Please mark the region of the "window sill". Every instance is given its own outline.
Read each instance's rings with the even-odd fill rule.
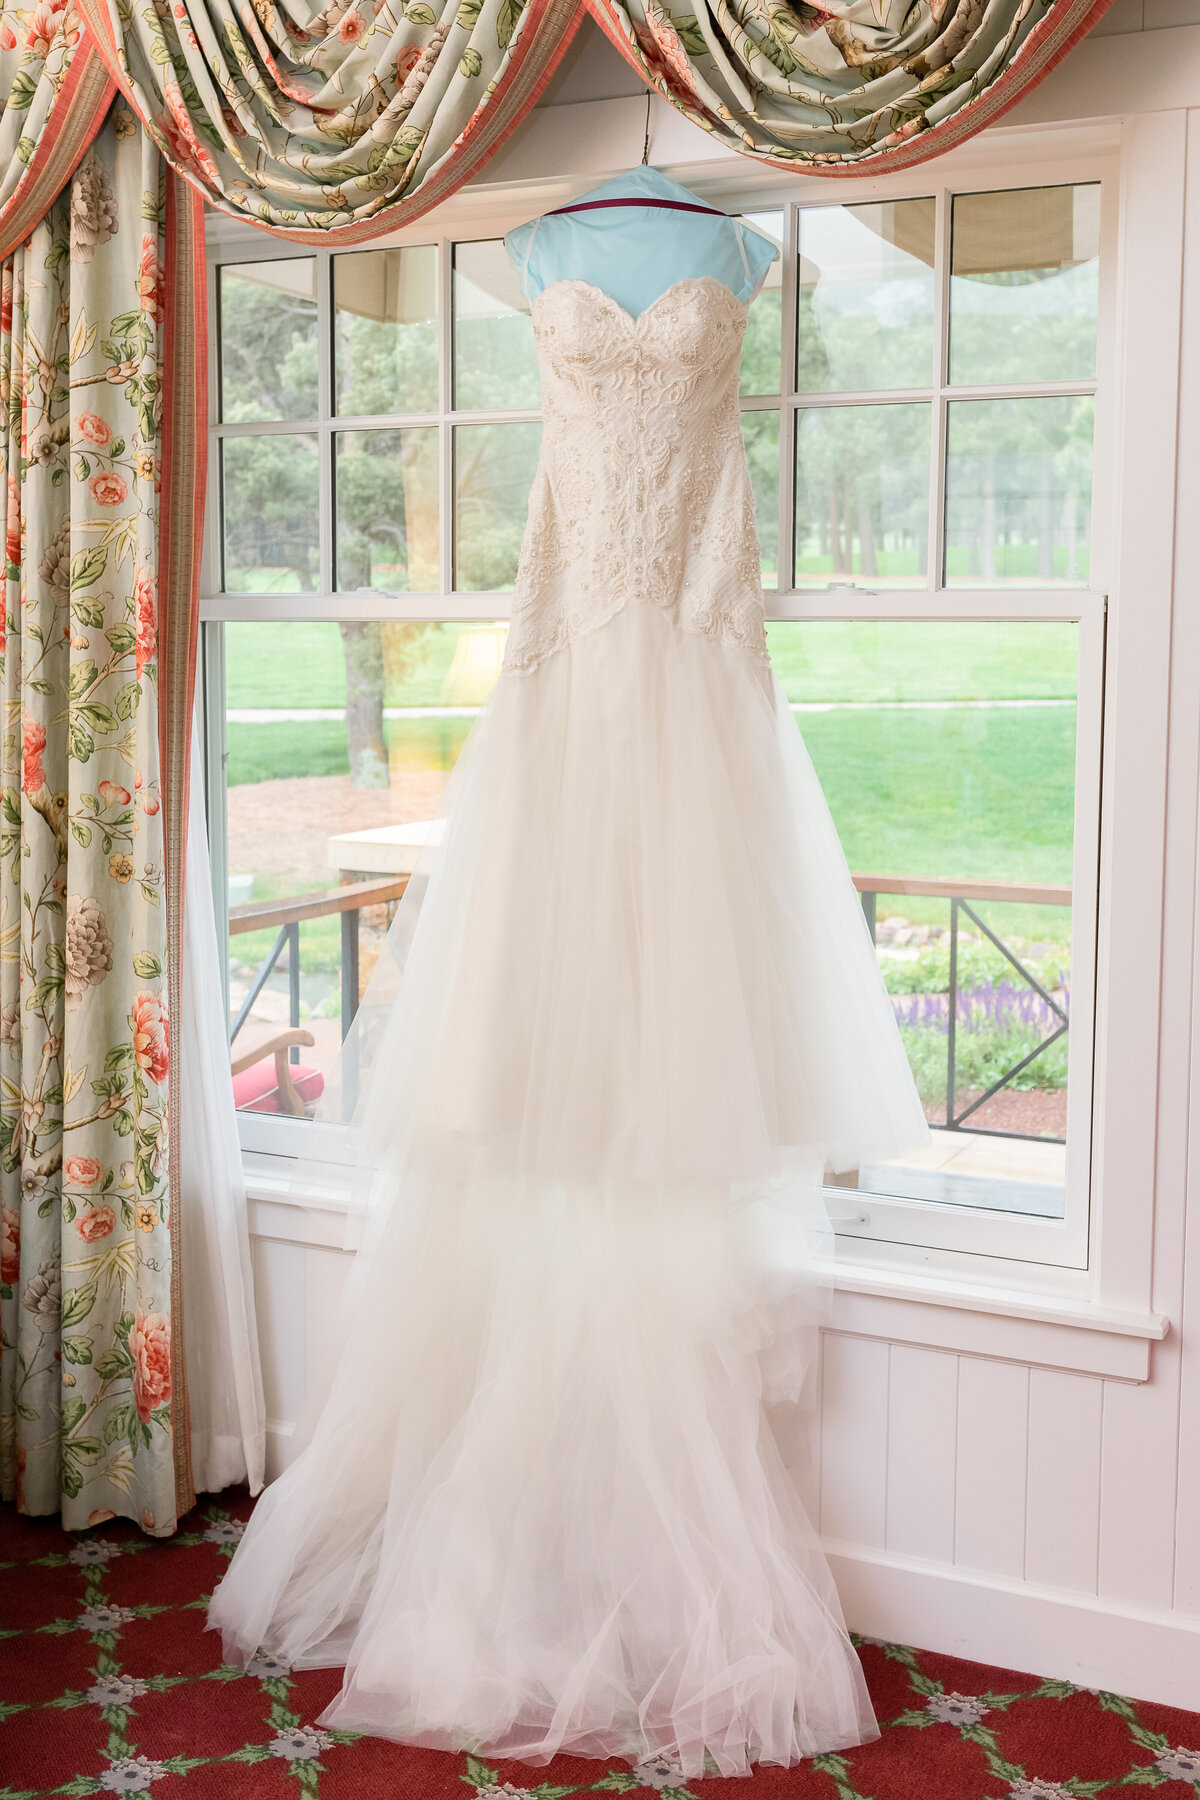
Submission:
[[[1163,1340],[1171,1326],[1164,1314],[1107,1307],[1081,1293],[993,1287],[943,1278],[912,1270],[883,1269],[843,1262],[830,1264],[834,1285],[830,1328],[841,1334],[873,1338],[1138,1383],[1149,1379],[1152,1343]]]
[[[1077,1291],[995,1287],[951,1279],[916,1269],[851,1262],[843,1257],[826,1264],[834,1287],[828,1328],[834,1332],[1138,1383],[1149,1379],[1152,1344],[1166,1337],[1171,1322],[1162,1314],[1107,1307]],[[346,1212],[338,1200],[317,1195],[298,1199],[289,1192],[290,1160],[248,1152],[244,1156],[251,1236],[347,1253]]]

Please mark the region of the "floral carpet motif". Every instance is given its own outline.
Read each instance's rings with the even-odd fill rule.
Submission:
[[[685,1783],[668,1757],[633,1765],[561,1757],[544,1769],[413,1749],[314,1725],[340,1680],[336,1671],[295,1671],[261,1652],[245,1671],[223,1664],[217,1635],[204,1632],[206,1602],[240,1536],[251,1502],[238,1495],[197,1507],[172,1540],[153,1540],[115,1520],[86,1536],[69,1536],[54,1521],[19,1518],[10,1507],[0,1508],[0,1784],[0,1800],[39,1800],[48,1795],[149,1795],[151,1800],[557,1800],[588,1794],[658,1795],[661,1800],[714,1800],[720,1792],[754,1800],[1083,1800],[1132,1788],[1156,1788],[1166,1800],[1194,1800],[1200,1793],[1200,1716],[911,1649],[865,1641],[860,1646],[882,1733],[878,1742],[841,1755],[823,1756],[792,1770],[763,1768],[733,1789],[714,1778]]]

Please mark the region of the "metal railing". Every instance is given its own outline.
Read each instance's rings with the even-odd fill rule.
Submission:
[[[876,937],[878,895],[945,899],[950,907],[947,1036],[946,1116],[935,1128],[953,1131],[967,1129],[966,1123],[1069,1030],[1069,1007],[1043,984],[975,908],[986,901],[1069,908],[1073,894],[1069,886],[916,878],[892,875],[853,874],[873,942]],[[1034,1048],[1016,1060],[964,1107],[957,1108],[958,1042],[958,974],[961,919],[964,915],[1007,961],[1059,1023]],[[407,875],[381,881],[366,881],[278,901],[244,904],[230,909],[229,929],[231,937],[276,927],[276,940],[260,964],[230,1028],[231,1044],[237,1037],[286,949],[290,1026],[300,1025],[300,926],[304,921],[341,914],[341,1031],[345,1038],[358,1008],[360,911],[400,899],[408,884]],[[1062,1141],[1043,1134],[973,1124],[969,1128],[974,1134]],[[297,1047],[288,1052],[292,1063],[299,1060]]]
[[[236,1039],[286,947],[288,953],[289,1023],[294,1028],[300,1024],[300,923],[334,914],[341,914],[341,1025],[343,1039],[348,1033],[358,1007],[360,919],[361,909],[399,899],[408,885],[408,875],[381,882],[361,882],[285,900],[246,904],[229,909],[229,932],[232,937],[277,926],[279,934],[255,974],[249,990],[230,1027],[230,1044]],[[299,1051],[294,1046],[288,1054],[292,1062],[298,1061]]]
[[[946,1121],[930,1123],[937,1129],[951,1131],[964,1130],[965,1122],[1067,1033],[1069,1025],[1069,1008],[1044,986],[1013,950],[980,915],[975,906],[990,900],[1006,903],[1070,907],[1072,900],[1071,886],[912,878],[897,876],[856,874],[851,877],[859,893],[873,942],[876,938],[878,894],[947,899],[950,906],[947,1029]],[[1001,954],[1059,1022],[1033,1049],[1016,1060],[966,1106],[957,1110],[958,975],[960,920],[964,914]],[[976,1123],[968,1128],[976,1135],[1027,1138],[1042,1142],[1065,1141],[1047,1134],[989,1127]]]

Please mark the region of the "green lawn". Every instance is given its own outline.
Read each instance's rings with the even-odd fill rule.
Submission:
[[[766,629],[776,675],[791,701],[893,701],[1075,698],[1077,629],[1073,624],[1009,622],[839,621],[798,622],[772,621]]]
[[[789,699],[797,701],[959,699],[1072,698],[1075,690],[1076,626],[1058,623],[839,622],[769,623],[768,634],[775,669]],[[345,703],[344,661],[336,624],[246,622],[226,626],[227,704],[232,708],[334,707]],[[389,705],[431,705],[455,700],[445,686],[464,626],[443,624],[422,638],[419,661],[397,691],[387,693]]]
[[[1076,632],[1070,624],[774,623],[769,628],[773,664],[791,701],[832,705],[833,710],[801,713],[798,719],[854,871],[1066,884],[1071,878],[1074,729],[1074,696]],[[334,707],[344,702],[344,665],[335,624],[241,624],[227,628],[228,704],[236,707]],[[228,725],[229,785],[305,775],[333,775],[347,772],[344,726],[336,721]],[[389,704],[432,705],[454,697],[445,686],[463,627],[443,625],[430,632]],[[470,720],[433,718],[387,723],[392,755],[428,767],[451,767]],[[1067,915],[1024,908],[1030,929],[1060,937]],[[912,919],[941,919],[944,903],[907,900],[881,910],[902,910]],[[1014,699],[1060,703],[990,708],[985,702]],[[927,709],[882,703],[939,701]]]
[[[1058,883],[1070,881],[1074,708],[1058,706],[1000,710],[962,708],[945,711],[838,711],[801,715],[800,726],[835,819],[851,867],[862,872]],[[346,773],[345,729],[336,722],[230,725],[228,770],[231,785],[290,776]],[[395,750],[399,740],[424,766],[450,767],[470,721],[429,719],[388,725],[388,736]]]
[[[226,626],[226,695],[229,708],[318,708],[343,706],[345,699],[345,664],[338,626],[334,622],[240,622]],[[416,665],[397,691],[387,691],[388,705],[433,705],[456,702],[446,691],[446,683],[462,632],[473,628],[441,623],[424,633]]]
[[[800,726],[854,871],[1065,884],[1071,877],[1074,708],[1042,707],[1009,711],[964,708],[946,712],[853,711],[801,715]]]

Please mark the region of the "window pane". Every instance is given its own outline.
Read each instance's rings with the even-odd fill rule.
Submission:
[[[798,412],[795,517],[796,583],[855,580],[873,586],[924,585],[927,562],[930,431],[930,407],[925,402],[894,405],[808,408]]]
[[[781,389],[782,275],[782,254],[771,266],[761,288],[749,307],[740,374],[740,390],[741,394],[776,395]],[[743,223],[771,240],[781,249],[783,236],[783,215],[777,212],[743,215]]]
[[[539,385],[531,320],[517,271],[510,264],[502,240],[455,245],[453,285],[455,406],[462,410],[531,410],[539,406]]]
[[[878,204],[806,208],[799,214],[797,392],[851,391],[930,386],[933,369],[934,239],[935,202],[930,198]]]
[[[952,402],[948,409],[945,578],[947,585],[990,585],[1087,584],[1089,565],[1093,403],[1090,397],[1052,397]]]
[[[951,379],[956,384],[1018,383],[1091,377],[1095,372],[1100,206],[1099,184],[956,196],[953,200],[950,363]]]
[[[343,592],[361,588],[424,592],[439,591],[438,470],[438,429],[433,427],[337,433],[335,438],[336,548],[336,588]]]
[[[332,258],[335,327],[335,409],[342,415],[436,411],[438,405],[437,252],[435,245],[340,254]]]
[[[318,466],[317,440],[314,435],[272,434],[263,436],[226,439],[221,444],[221,484],[224,531],[224,589],[231,592],[312,592],[319,583]]]
[[[1061,622],[769,622],[771,656],[819,775],[852,870],[865,894],[881,964],[927,1115],[936,1128],[931,1147],[884,1168],[863,1168],[852,1185],[883,1194],[1062,1217],[1066,1126],[1066,1036],[1060,1032],[1069,1009],[1077,626]],[[957,976],[952,1051],[949,990],[952,948]],[[924,885],[929,893],[889,892],[888,881]]]
[[[761,552],[761,571],[763,588],[777,589],[778,579],[779,415],[777,411],[743,411],[741,416],[743,437],[755,500],[757,529]]]
[[[526,517],[529,493],[537,463],[542,429],[538,422],[458,427],[455,432],[455,587],[467,591],[507,589],[513,585]]]
[[[414,623],[358,624],[275,622],[225,626],[231,1021],[236,1019],[287,915],[257,929],[245,910],[304,896],[331,895],[345,882],[371,881],[386,893],[359,910],[358,996],[348,990],[352,972],[343,952],[340,915],[334,909],[298,924],[297,994],[293,1003],[290,962],[297,940],[285,945],[233,1041],[238,1060],[283,1032],[299,1029],[314,1041],[294,1045],[292,1079],[307,1105],[315,1105],[341,1040],[343,1018],[364,990],[396,904],[385,889],[411,871],[434,818],[449,771],[499,669],[505,638],[504,626]],[[272,1055],[235,1078],[237,1103],[261,1111],[280,1111]]]
[[[223,266],[219,273],[221,416],[223,422],[310,420],[317,414],[317,319],[314,258],[302,258]]]

